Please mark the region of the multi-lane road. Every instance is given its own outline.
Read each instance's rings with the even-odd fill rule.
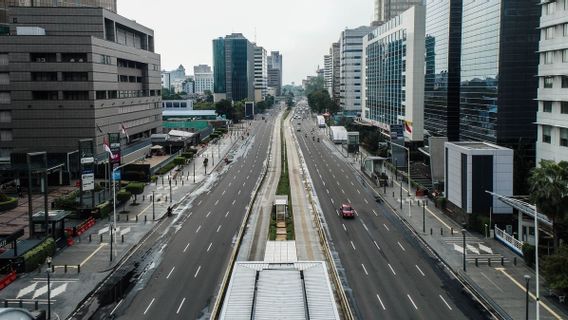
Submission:
[[[273,117],[268,117],[268,121],[256,121],[249,127],[250,135],[246,139],[252,139],[241,148],[248,148],[243,157],[237,157],[219,177],[210,190],[195,198],[185,210],[177,211],[183,216],[179,225],[173,225],[168,232],[175,233],[163,247],[157,249],[161,251],[160,259],[150,266],[149,278],[144,287],[133,290],[129,299],[113,311],[113,315],[121,319],[197,319],[206,317],[213,303],[228,262],[236,236],[250,202],[253,190],[259,179],[267,155],[269,139],[272,133]]]
[[[363,179],[342,159],[333,145],[325,135],[325,130],[316,128],[314,120],[307,118],[303,120],[294,120],[293,125],[316,191],[335,249],[338,253],[346,279],[348,296],[355,316],[360,319],[480,319],[484,318],[469,298],[462,294],[461,287],[446,271],[444,267],[422,247],[390,209],[375,202],[375,198]],[[338,209],[342,203],[351,203],[357,212],[356,218],[347,220],[339,216]],[[300,132],[296,131],[298,121],[302,123]],[[320,142],[311,137],[320,138]]]

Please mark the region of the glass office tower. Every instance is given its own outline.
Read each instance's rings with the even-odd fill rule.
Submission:
[[[461,25],[462,15],[462,0],[428,0],[426,10],[425,71],[424,128],[433,136],[445,136],[450,141],[455,141],[459,139],[459,106],[460,72]]]

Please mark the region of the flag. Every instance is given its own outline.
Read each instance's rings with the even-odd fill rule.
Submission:
[[[412,134],[412,122],[408,121],[404,121],[405,131],[406,131],[411,134]]]
[[[112,160],[115,157],[111,150],[107,139],[105,138],[103,142],[103,146],[105,151],[108,152],[111,157]]]
[[[99,132],[102,133],[103,133],[103,131],[99,125],[97,123],[96,126]]]
[[[121,122],[121,133],[125,135],[126,135],[128,142],[129,140],[129,136],[124,125]]]

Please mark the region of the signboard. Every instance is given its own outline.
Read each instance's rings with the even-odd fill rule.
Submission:
[[[404,126],[401,124],[391,124],[390,127],[390,133],[391,139],[396,140],[404,137],[404,132],[403,134]]]
[[[82,176],[82,187],[83,191],[90,191],[94,190],[95,184],[94,174],[92,173],[83,173]]]
[[[88,164],[93,163],[95,162],[94,157],[85,157],[80,159],[82,165],[83,164]]]
[[[115,170],[117,171],[113,171],[113,180],[121,180],[121,174],[120,170]]]

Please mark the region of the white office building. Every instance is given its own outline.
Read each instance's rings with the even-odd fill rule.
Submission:
[[[341,34],[339,42],[340,44],[340,107],[345,114],[352,115],[360,114],[362,110],[362,97],[361,93],[362,81],[362,53],[363,37],[367,35],[373,28],[366,26],[362,26],[354,29],[345,29]]]
[[[324,55],[324,89],[326,89],[329,93],[330,97],[332,96],[333,74],[332,54],[328,55]]]
[[[538,102],[537,122],[538,128],[538,136],[536,146],[536,153],[537,163],[543,159],[557,161],[568,161],[568,1],[541,1],[542,12],[540,22],[541,35],[539,45],[539,51],[540,59],[538,71],[539,85],[537,98]]]
[[[267,64],[267,52],[263,47],[255,45],[254,54],[254,77],[255,99],[256,102],[263,101],[267,94],[268,69]]]
[[[424,69],[425,37],[425,8],[421,6],[415,6],[383,24],[363,39],[363,93],[362,120],[378,127],[385,133],[390,133],[392,125],[402,125],[404,129],[404,136],[407,141],[423,141],[424,111]]]
[[[213,87],[214,79],[212,70],[209,65],[199,65],[194,67],[194,88],[196,94],[203,94],[207,90],[213,93]]]

